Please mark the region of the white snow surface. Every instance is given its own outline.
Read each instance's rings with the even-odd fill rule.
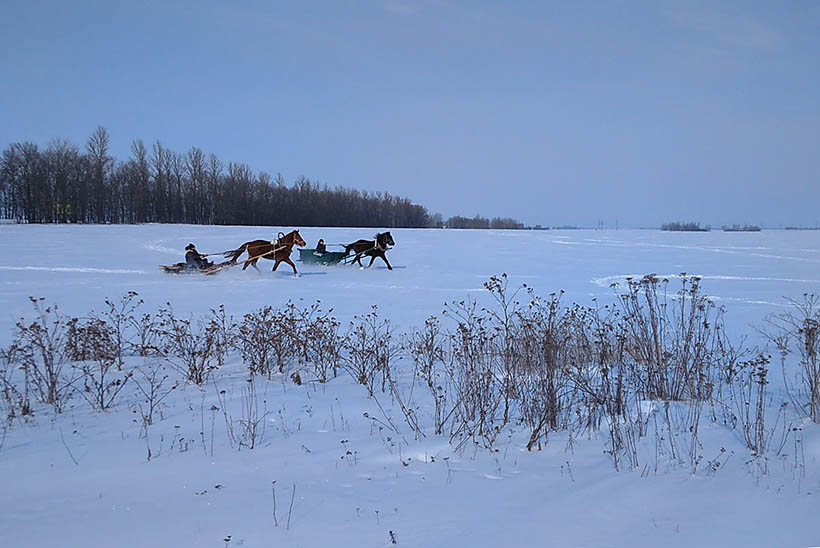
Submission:
[[[185,384],[171,396],[147,440],[140,437],[134,390],[128,390],[113,410],[99,414],[77,398],[65,413],[56,417],[43,407],[27,425],[17,421],[0,435],[0,543],[4,546],[230,546],[378,547],[391,545],[391,530],[398,546],[575,546],[579,547],[652,546],[820,546],[820,438],[817,425],[804,425],[805,478],[795,473],[793,454],[771,459],[766,475],[752,464],[739,433],[704,421],[703,452],[707,460],[732,451],[726,465],[713,475],[663,463],[657,469],[651,449],[641,454],[647,469],[615,472],[601,435],[567,442],[566,435],[552,435],[542,451],[526,452],[526,432],[513,425],[500,434],[496,452],[470,446],[459,451],[428,429],[424,438],[416,441],[389,396],[379,395],[384,411],[344,374],[324,385],[313,383],[297,386],[282,378],[258,381],[268,414],[262,444],[252,450],[230,448],[222,413],[210,411],[220,389],[237,414],[247,374],[235,359],[205,388]],[[726,326],[733,335],[755,335],[752,326],[786,306],[784,298],[820,291],[820,231],[765,231],[757,233],[668,233],[646,230],[598,231],[515,231],[391,230],[397,246],[388,252],[393,272],[377,259],[373,267],[298,265],[298,279],[284,263],[272,274],[270,261],[259,261],[261,272],[236,267],[212,276],[162,274],[156,266],[183,260],[183,246],[193,241],[202,253],[225,251],[254,238],[270,239],[291,227],[229,227],[170,225],[107,226],[0,225],[0,345],[10,344],[15,320],[32,315],[28,296],[43,297],[65,314],[83,315],[130,291],[138,292],[146,312],[170,302],[178,316],[200,316],[222,303],[235,318],[266,305],[281,306],[289,300],[309,304],[318,299],[346,324],[355,314],[367,313],[373,304],[403,331],[418,327],[448,301],[485,297],[482,285],[490,276],[507,272],[512,287],[525,283],[542,295],[564,289],[564,304],[613,301],[612,283],[651,272],[669,278],[684,272],[703,277],[703,290],[726,308]],[[321,236],[330,246],[374,235],[375,229],[301,228],[301,234],[312,248]],[[378,429],[374,417],[382,419],[392,417],[402,434]]]

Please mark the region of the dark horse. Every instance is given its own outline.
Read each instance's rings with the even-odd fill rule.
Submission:
[[[238,249],[225,252],[223,256],[235,264],[239,256],[247,250],[248,258],[244,260],[243,271],[250,265],[257,269],[256,263],[261,258],[272,260],[276,260],[272,270],[275,271],[280,263],[284,261],[293,268],[294,275],[298,274],[295,265],[290,259],[290,255],[294,245],[303,247],[307,244],[302,238],[296,229],[285,235],[280,232],[277,239],[272,241],[262,240],[256,240],[247,242],[241,245]]]
[[[395,244],[390,232],[376,234],[375,240],[359,240],[345,246],[345,256],[348,256],[352,250],[356,254],[352,262],[358,263],[361,268],[363,266],[360,260],[362,256],[370,256],[371,258],[368,267],[372,265],[374,261],[377,257],[381,258],[386,264],[388,269],[392,271],[392,267],[386,257],[385,252]]]

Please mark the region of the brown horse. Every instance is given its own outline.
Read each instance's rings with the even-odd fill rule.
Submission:
[[[363,267],[361,260],[361,256],[370,256],[371,258],[368,268],[372,265],[377,256],[386,263],[388,269],[392,271],[392,267],[386,257],[385,252],[391,247],[395,245],[395,243],[390,232],[376,234],[375,240],[359,240],[350,244],[345,245],[345,256],[347,257],[351,251],[356,254],[351,262],[358,263],[360,267]]]
[[[225,252],[223,256],[235,264],[239,256],[247,250],[248,258],[244,260],[243,271],[249,266],[252,266],[258,270],[256,263],[261,258],[272,260],[276,260],[272,269],[275,272],[280,262],[285,262],[293,268],[294,275],[298,275],[295,265],[290,259],[290,255],[294,246],[304,247],[306,243],[302,238],[297,230],[293,230],[285,236],[281,231],[276,240],[271,241],[263,240],[256,240],[247,242],[235,250]]]

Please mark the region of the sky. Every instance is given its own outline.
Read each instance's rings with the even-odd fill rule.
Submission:
[[[110,131],[112,155],[126,160],[134,138],[184,152],[192,147],[293,181],[301,176],[326,184],[399,194],[443,215],[511,216],[528,224],[639,227],[692,220],[705,224],[814,225],[820,221],[820,2],[787,2],[602,2],[383,0],[287,2],[255,1],[139,2],[6,0],[0,8],[0,148],[22,140],[44,145],[58,137],[82,146],[98,124]]]

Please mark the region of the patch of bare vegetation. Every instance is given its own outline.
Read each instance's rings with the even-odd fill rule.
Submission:
[[[506,275],[490,278],[484,285],[490,299],[454,301],[415,330],[401,334],[374,306],[369,313],[355,317],[346,327],[318,302],[305,306],[263,307],[235,321],[221,306],[202,318],[180,318],[168,304],[153,315],[141,312],[137,293],[127,293],[119,302],[105,301],[104,313],[69,319],[41,300],[32,298],[33,318],[17,322],[12,344],[0,352],[0,391],[7,426],[48,410],[56,414],[80,401],[101,412],[117,406],[126,386],[134,387],[130,405],[139,416],[150,459],[149,427],[162,417],[163,401],[183,383],[216,389],[219,402],[206,413],[203,395],[201,445],[205,451],[205,417],[210,417],[212,435],[217,414],[223,415],[232,447],[251,450],[264,441],[266,418],[271,414],[266,395],[267,380],[276,377],[283,382],[328,384],[341,370],[367,389],[383,416],[366,418],[389,430],[400,431],[384,404],[388,399],[416,436],[445,436],[455,447],[478,446],[497,452],[499,436],[508,429],[525,430],[527,450],[540,450],[555,432],[569,440],[601,435],[616,469],[656,470],[668,465],[715,473],[730,455],[705,456],[699,432],[709,424],[737,431],[747,446],[750,465],[765,473],[769,459],[800,443],[800,422],[806,417],[820,424],[820,299],[807,294],[787,312],[771,316],[759,330],[779,354],[788,397],[777,402],[769,389],[771,358],[765,348],[748,348],[726,336],[722,310],[701,292],[700,279],[682,274],[676,290],[654,275],[625,280],[608,304],[564,304],[561,291],[540,297],[529,287],[510,288]],[[241,363],[247,376],[241,394],[219,389],[217,374],[227,363]],[[231,416],[231,398],[239,398],[239,416]],[[191,440],[173,446],[190,448]]]

